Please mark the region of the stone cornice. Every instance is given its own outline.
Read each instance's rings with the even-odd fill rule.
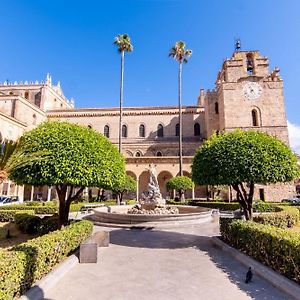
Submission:
[[[127,157],[126,159],[126,163],[137,164],[141,163],[145,164],[158,163],[160,164],[163,163],[172,164],[170,163],[178,164],[178,156],[160,156],[162,157],[156,156],[145,156],[143,157]],[[186,164],[191,164],[193,159],[193,156],[183,156],[183,163]]]
[[[57,118],[64,117],[62,118],[85,117],[94,117],[115,116],[119,116],[119,108],[95,108],[91,109],[85,109],[63,110],[52,110],[47,111],[48,118]],[[173,106],[167,107],[127,107],[123,109],[123,115],[126,116],[153,115],[178,115],[178,107]],[[184,106],[182,113],[185,114],[199,114],[204,112],[204,108],[196,106]]]

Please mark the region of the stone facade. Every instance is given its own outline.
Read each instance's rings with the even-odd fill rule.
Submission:
[[[283,93],[283,83],[277,68],[270,72],[268,58],[261,56],[258,51],[235,51],[231,58],[225,60],[218,74],[215,89],[211,91],[200,90],[197,106],[183,106],[183,167],[185,175],[190,175],[192,159],[198,147],[215,131],[230,131],[236,128],[261,130],[276,136],[288,144],[288,136]],[[44,82],[5,83],[0,85],[0,132],[3,138],[16,140],[24,131],[30,130],[45,120],[63,120],[91,127],[108,137],[114,144],[118,145],[118,134],[119,108],[98,108],[74,109],[74,102],[65,98],[59,83],[53,86],[51,78],[48,74]],[[123,153],[127,160],[126,167],[127,173],[135,178],[138,182],[137,198],[145,190],[149,176],[146,169],[152,161],[156,165],[160,187],[164,197],[172,196],[165,190],[165,182],[179,173],[178,160],[178,137],[179,129],[178,106],[161,106],[159,107],[125,107],[123,114]],[[280,185],[258,187],[256,196],[270,200],[278,200],[293,193],[294,186]],[[55,191],[43,188],[19,187],[27,199],[34,198],[41,194],[44,199],[55,197]],[[188,191],[187,197],[206,197],[206,187],[197,187],[192,191]],[[10,184],[6,183],[0,186],[0,193],[13,193]]]

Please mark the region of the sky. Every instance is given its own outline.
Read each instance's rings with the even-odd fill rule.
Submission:
[[[250,1],[236,0],[221,1],[217,0],[147,0],[99,1],[53,0],[49,1],[33,0],[11,0],[1,2],[0,26],[1,30],[0,64],[0,81],[44,80],[47,72],[51,74],[54,82],[61,81],[62,89],[68,98],[74,97],[76,107],[111,107],[118,106],[120,77],[120,56],[112,42],[117,34],[126,33],[130,35],[134,48],[133,52],[125,55],[124,106],[177,105],[177,63],[167,56],[173,44],[179,40],[185,41],[188,48],[193,50],[193,55],[183,69],[183,105],[196,105],[200,88],[209,89],[214,88],[216,77],[224,59],[232,55],[235,39],[240,37],[243,50],[259,50],[263,56],[269,56],[271,69],[278,65],[284,84],[284,91],[289,128],[293,133],[292,147],[297,147],[300,154],[300,128],[298,95],[300,86],[300,16],[300,0],[254,0]]]

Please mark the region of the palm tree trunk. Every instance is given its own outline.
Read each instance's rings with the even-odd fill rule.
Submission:
[[[119,152],[122,153],[122,126],[123,108],[123,88],[124,70],[124,51],[122,51],[121,54],[121,73],[120,90],[120,109],[119,114],[120,112],[119,121]]]
[[[179,115],[179,175],[182,176],[183,176],[182,159],[182,107],[181,94],[182,68],[182,63],[180,60],[179,64],[178,79],[178,97]]]

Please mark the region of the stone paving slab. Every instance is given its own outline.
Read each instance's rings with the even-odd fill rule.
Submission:
[[[79,264],[66,274],[59,283],[44,295],[44,299],[59,300],[100,299],[118,300],[185,299],[191,300],[212,299],[222,299],[226,300],[239,299],[269,299],[280,300],[289,298],[260,277],[254,276],[252,284],[244,284],[247,269],[232,257],[213,245],[210,236],[218,234],[218,223],[210,223],[197,226],[163,230],[119,229],[105,229],[110,231],[111,243],[108,248],[98,248],[98,264]],[[95,230],[104,229],[96,226]]]

